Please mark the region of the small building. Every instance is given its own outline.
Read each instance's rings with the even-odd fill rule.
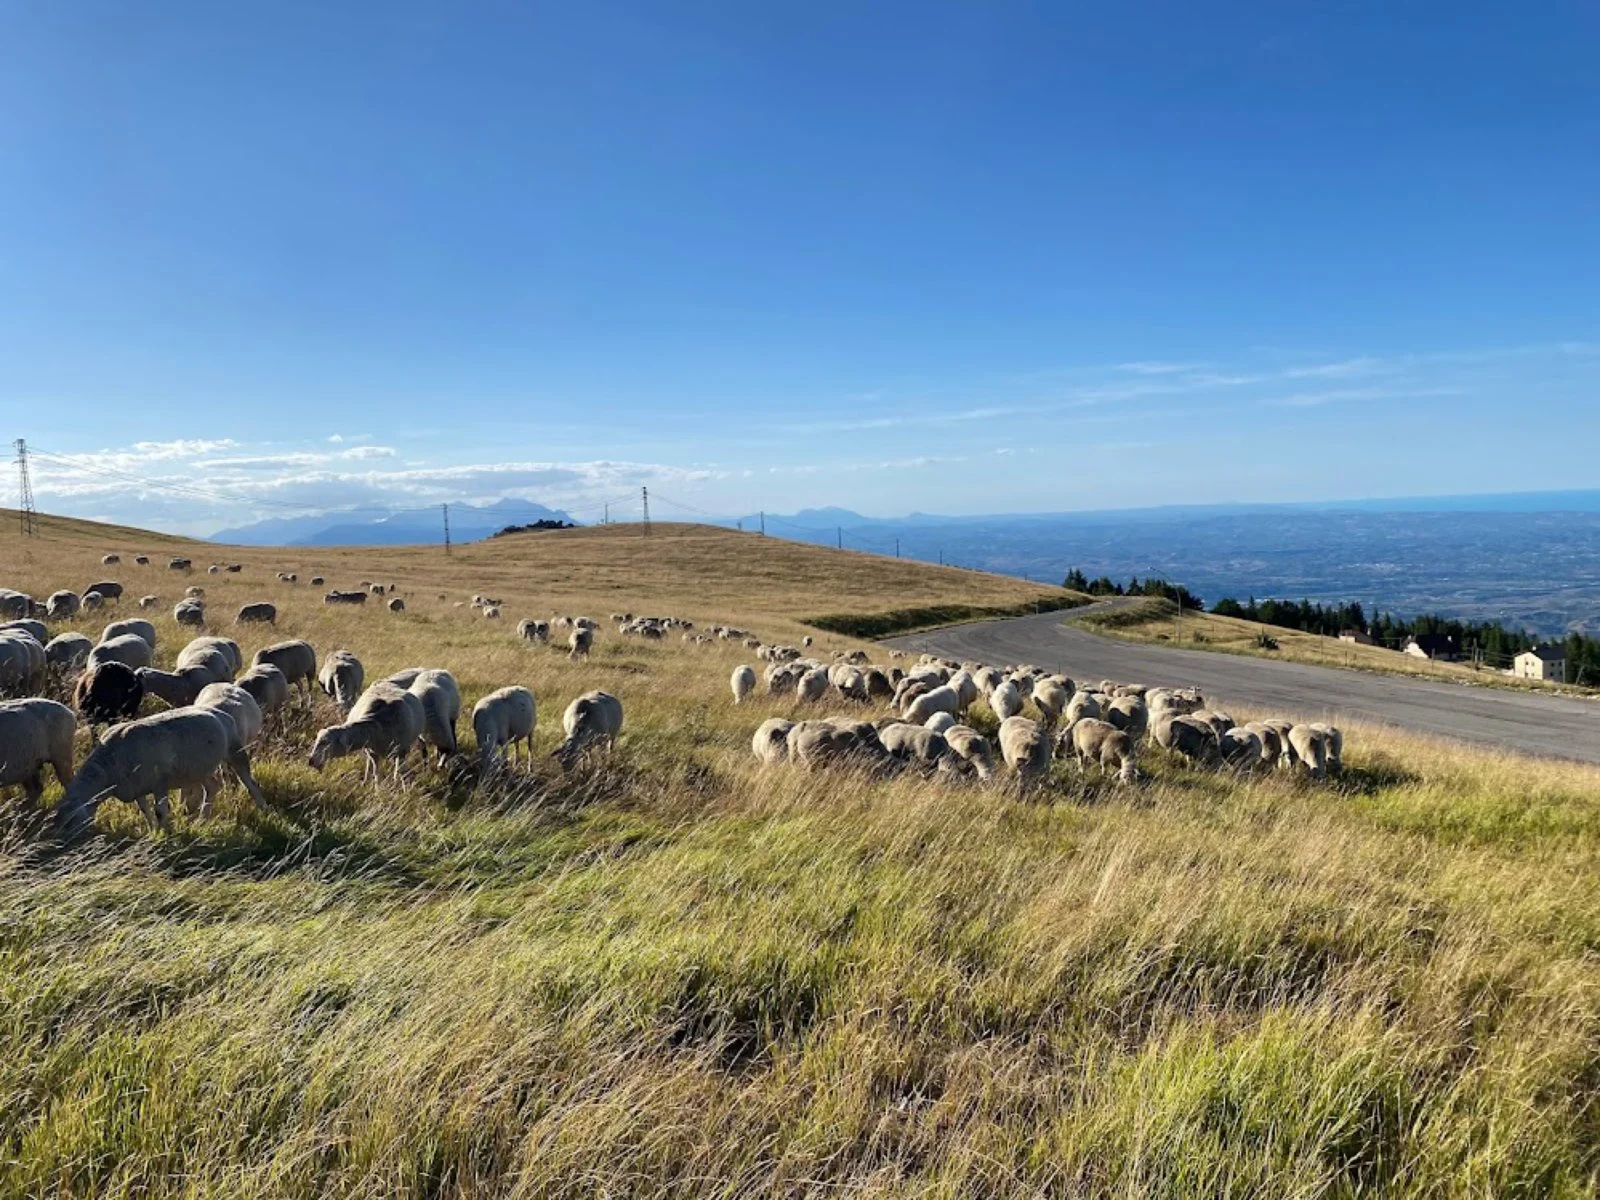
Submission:
[[[1338,636],[1340,642],[1370,646],[1375,644],[1374,640],[1371,635],[1364,630],[1357,628],[1348,628],[1341,631]]]
[[[1513,661],[1513,673],[1516,677],[1561,682],[1566,680],[1566,656],[1564,647],[1557,645],[1542,645],[1516,655]]]
[[[1457,661],[1460,656],[1460,651],[1453,638],[1443,634],[1432,633],[1416,635],[1409,638],[1403,648],[1403,652],[1412,656],[1437,661]]]

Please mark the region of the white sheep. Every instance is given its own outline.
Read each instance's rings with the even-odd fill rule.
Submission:
[[[323,691],[332,698],[343,712],[349,713],[362,694],[364,682],[364,666],[351,651],[340,649],[329,654],[323,663],[319,677],[319,683]]]
[[[149,620],[138,618],[130,618],[111,622],[103,630],[100,638],[100,642],[107,642],[117,637],[129,634],[137,635],[147,642],[153,652],[157,647],[157,635],[155,627]]]
[[[733,670],[730,680],[730,684],[734,699],[736,705],[742,702],[755,688],[757,679],[754,669],[747,665],[740,665]]]
[[[924,728],[937,733],[942,733],[957,724],[956,717],[949,713],[941,711],[935,713],[928,717],[924,723]]]
[[[613,747],[623,724],[623,709],[620,701],[613,695],[599,690],[586,693],[573,700],[564,712],[562,721],[565,739],[552,754],[568,771],[590,747],[604,743],[608,749]]]
[[[245,604],[238,609],[235,619],[235,624],[262,623],[276,625],[277,611],[276,605],[268,601],[258,601]]]
[[[389,599],[387,603],[388,610],[392,613],[400,613],[405,611],[406,607],[404,600],[397,596]]]
[[[901,715],[903,720],[913,725],[923,725],[935,712],[944,712],[957,717],[960,711],[960,698],[955,689],[946,684],[935,688],[918,696],[906,705]]]
[[[230,638],[204,635],[192,639],[178,654],[176,664],[180,667],[199,664],[211,664],[219,680],[233,679],[243,665],[242,652],[237,642]],[[218,655],[221,659],[221,666],[217,666]]]
[[[258,650],[253,657],[251,666],[269,663],[280,669],[291,686],[301,685],[308,696],[317,678],[317,662],[314,647],[302,640],[291,640],[273,644]]]
[[[428,668],[418,671],[407,690],[421,701],[424,714],[424,725],[420,736],[423,741],[433,746],[437,753],[437,761],[441,764],[458,750],[455,728],[461,705],[459,686],[454,676],[448,670]]]
[[[1007,679],[997,686],[989,695],[989,705],[994,714],[1002,723],[1015,717],[1021,712],[1024,702],[1023,697],[1015,681],[1011,679]]]
[[[157,607],[160,603],[160,597],[153,594],[148,594],[140,597],[138,603],[138,607],[142,609],[151,609]]]
[[[378,777],[378,759],[391,757],[395,759],[395,777],[399,777],[400,765],[420,737],[426,719],[422,701],[414,694],[386,680],[371,685],[358,700],[342,725],[322,729],[318,734],[308,760],[310,767],[320,771],[332,759],[358,753],[366,755],[362,779]]]
[[[149,643],[136,634],[125,634],[95,645],[86,662],[86,667],[91,669],[103,662],[115,661],[135,669],[149,666],[152,660],[152,652]]]
[[[784,762],[788,759],[789,753],[787,738],[795,723],[782,718],[774,717],[766,720],[758,727],[752,738],[752,750],[756,758],[764,764]]]
[[[81,600],[78,594],[69,590],[61,590],[51,594],[46,601],[46,613],[50,620],[67,620],[77,615],[81,607]]]
[[[1032,699],[1047,726],[1053,726],[1059,721],[1072,697],[1072,692],[1055,679],[1047,677],[1036,682],[1032,689]]]
[[[52,767],[60,784],[66,788],[73,779],[73,741],[77,723],[76,715],[64,705],[48,699],[32,698],[0,703],[0,791],[20,784],[29,803],[37,805],[44,791],[43,768],[47,764]]]
[[[1024,796],[1048,774],[1052,753],[1051,739],[1039,723],[1021,716],[1010,716],[1000,723],[998,739],[1003,760],[1016,773],[1018,797]]]
[[[118,725],[109,730],[77,773],[56,810],[57,829],[65,837],[72,837],[90,823],[100,802],[110,797],[137,804],[150,823],[170,832],[169,792],[177,788],[190,808],[207,806],[219,783],[221,767],[230,767],[258,807],[267,805],[252,776],[248,754],[230,717],[224,712],[189,707],[177,709]]]
[[[825,695],[829,684],[828,669],[819,666],[805,671],[800,675],[795,689],[800,700],[809,703],[817,702]]]
[[[241,744],[247,748],[258,738],[264,725],[263,711],[251,693],[236,683],[216,682],[203,688],[194,702],[194,707],[227,713],[233,721]]]
[[[1129,733],[1103,720],[1086,717],[1074,723],[1069,732],[1063,735],[1063,741],[1070,738],[1072,752],[1080,763],[1097,765],[1103,769],[1115,769],[1120,780],[1131,783],[1135,778],[1137,743]]]
[[[203,627],[205,622],[204,611],[204,605],[202,601],[191,599],[185,599],[176,604],[173,610],[173,618],[176,624],[183,627],[192,628]]]
[[[994,754],[992,745],[988,739],[970,727],[958,724],[942,730],[947,744],[955,755],[965,761],[979,778],[986,781],[992,778],[994,773]]]
[[[62,672],[66,672],[80,668],[84,665],[93,648],[93,642],[85,635],[74,632],[68,632],[58,635],[45,645],[46,662],[50,667]]]
[[[22,630],[0,632],[0,694],[21,695],[37,691],[44,684],[48,663],[44,645],[30,634]]]
[[[472,711],[472,723],[478,746],[480,765],[486,770],[499,758],[503,749],[509,745],[511,757],[515,758],[520,744],[527,759],[532,758],[532,739],[536,723],[536,707],[534,694],[526,687],[508,685],[478,700]]]
[[[50,639],[48,628],[44,622],[34,619],[26,618],[7,622],[0,625],[0,634],[11,632],[20,632],[29,635],[43,647]]]
[[[588,656],[593,643],[593,629],[585,626],[574,626],[571,631],[568,638],[569,650],[569,658],[573,660]]]
[[[269,715],[289,702],[290,690],[289,684],[280,670],[271,664],[261,664],[239,675],[235,682],[255,699],[264,717]]]
[[[548,642],[550,633],[550,622],[531,619],[523,619],[518,626],[518,636],[522,639],[539,642]]]

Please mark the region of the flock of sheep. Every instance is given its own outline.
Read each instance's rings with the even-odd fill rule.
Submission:
[[[851,716],[811,719],[768,718],[754,732],[751,750],[762,763],[794,762],[812,770],[839,764],[991,780],[996,774],[996,754],[1012,773],[1019,793],[1026,793],[1047,776],[1053,758],[1074,758],[1081,767],[1112,771],[1123,783],[1136,780],[1139,752],[1148,741],[1197,766],[1214,766],[1241,772],[1280,768],[1301,770],[1316,779],[1342,770],[1342,733],[1332,725],[1273,719],[1240,724],[1224,712],[1208,709],[1198,691],[1102,681],[1079,689],[1070,678],[1027,665],[1004,668],[923,656],[908,670],[872,665],[863,650],[841,653],[829,664],[804,656],[801,648],[758,644],[768,695],[813,705],[831,696],[860,705],[882,702],[891,714],[874,722]],[[736,705],[753,695],[759,678],[751,665],[735,668],[729,681]],[[963,720],[981,697],[998,723],[994,742]],[[1037,716],[1022,715],[1030,704]]]
[[[35,804],[43,796],[45,767],[52,767],[65,792],[55,811],[59,829],[69,836],[91,821],[99,803],[110,796],[138,805],[152,826],[170,829],[169,793],[177,791],[192,814],[205,816],[225,775],[233,776],[257,805],[268,804],[250,769],[250,749],[279,710],[319,686],[344,717],[316,734],[307,762],[318,771],[337,757],[364,756],[363,778],[378,778],[381,762],[392,761],[396,775],[412,748],[433,749],[441,765],[461,753],[456,734],[462,699],[455,677],[443,668],[410,668],[369,684],[359,657],[342,648],[322,656],[305,640],[265,645],[246,666],[238,642],[224,636],[197,635],[179,651],[171,671],[153,667],[157,630],[146,618],[124,618],[106,625],[97,643],[74,631],[51,638],[45,620],[64,620],[121,600],[123,585],[106,579],[81,592],[54,591],[43,604],[20,592],[0,588],[0,696],[18,697],[0,702],[0,788],[19,785]],[[828,663],[809,656],[810,635],[798,647],[766,645],[747,630],[720,624],[702,632],[684,618],[612,613],[618,635],[658,641],[677,631],[690,644],[734,641],[756,652],[769,696],[813,706],[832,698],[858,706],[883,705],[890,714],[872,722],[857,714],[812,719],[768,718],[754,732],[751,749],[762,763],[793,762],[810,769],[847,765],[991,781],[1002,763],[1023,795],[1047,777],[1053,759],[1072,759],[1131,783],[1144,745],[1155,744],[1192,764],[1244,771],[1294,768],[1316,778],[1342,770],[1342,735],[1332,725],[1273,720],[1242,723],[1207,707],[1197,691],[1105,682],[1080,688],[1066,677],[1026,665],[1003,668],[923,656],[908,668],[873,665],[864,650],[840,651]],[[513,685],[484,696],[471,712],[480,769],[531,755],[537,703],[529,688]],[[591,748],[612,745],[623,724],[622,704],[606,691],[591,691],[572,701],[563,715],[564,739],[553,755],[566,770]],[[599,623],[581,615],[519,622],[518,637],[543,644],[564,631],[570,658],[588,656]],[[404,611],[394,586],[363,580],[358,590],[327,592],[327,604],[363,604],[371,594]],[[204,589],[190,586],[172,613],[180,627],[204,625]],[[751,665],[740,665],[729,680],[736,705],[751,699],[761,679]],[[255,601],[236,611],[236,624],[276,624],[278,612],[271,601]],[[89,756],[75,771],[72,746],[80,718],[92,731]],[[993,740],[968,721],[980,698],[995,719]],[[478,594],[469,603],[488,620],[501,617],[501,601]],[[52,680],[71,683],[71,707],[41,695]],[[168,706],[152,716],[137,716],[146,694]],[[173,558],[168,568],[188,573],[190,560]],[[212,564],[210,573],[239,571],[238,565]],[[294,573],[278,572],[279,582],[297,583]]]
[[[0,695],[18,697],[0,701],[0,789],[18,785],[35,805],[43,796],[45,767],[51,768],[65,791],[55,812],[58,831],[69,838],[91,822],[99,804],[110,797],[136,804],[152,826],[170,830],[170,794],[177,791],[191,814],[205,817],[226,775],[235,778],[258,807],[268,803],[251,770],[250,750],[278,711],[319,686],[344,714],[341,722],[320,730],[309,752],[308,765],[319,770],[335,758],[364,755],[363,778],[379,776],[379,761],[392,760],[396,775],[413,748],[433,748],[441,765],[460,753],[456,732],[462,700],[455,676],[442,668],[410,668],[367,685],[362,661],[350,650],[334,650],[319,661],[315,647],[300,639],[261,647],[246,666],[238,642],[224,636],[198,635],[180,650],[170,672],[152,666],[158,633],[150,621],[134,617],[108,623],[97,643],[74,631],[50,638],[43,618],[66,619],[81,612],[83,595],[119,600],[121,585],[101,584],[80,594],[57,591],[43,605],[22,593],[0,588],[0,670]],[[537,706],[530,688],[508,685],[480,699],[471,713],[480,769],[488,771],[506,759],[531,758]],[[613,745],[624,719],[620,700],[601,690],[573,699],[563,714],[564,739],[552,754],[569,771],[591,749]],[[276,622],[276,606],[261,601],[240,608],[237,623]],[[74,769],[74,740],[80,719],[91,729],[91,750],[82,765]],[[52,681],[71,682],[71,706],[41,695]],[[383,594],[393,589],[363,582],[361,593],[328,593],[328,603],[350,602],[334,596]],[[137,715],[146,694],[168,705],[152,716]],[[584,623],[586,653],[595,623]],[[404,608],[394,596],[390,609]]]

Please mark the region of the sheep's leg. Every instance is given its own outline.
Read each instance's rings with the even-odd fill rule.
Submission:
[[[37,770],[28,778],[22,781],[23,792],[29,807],[37,807],[42,798],[44,789],[42,769]]]
[[[169,796],[167,792],[163,791],[156,794],[154,805],[154,810],[156,821],[162,832],[168,834],[172,833],[172,827]]]
[[[150,828],[156,827],[157,821],[151,800],[149,796],[139,796],[135,802]]]
[[[180,788],[180,797],[186,811],[190,817],[204,815],[204,785],[189,784]]]
[[[248,752],[241,748],[231,759],[230,764],[234,773],[258,809],[265,810],[269,807],[259,785],[254,779]]]

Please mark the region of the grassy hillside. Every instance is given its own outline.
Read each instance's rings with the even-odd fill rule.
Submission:
[[[1438,662],[1409,656],[1388,648],[1347,643],[1332,638],[1216,614],[1185,610],[1179,621],[1175,604],[1159,597],[1131,600],[1123,607],[1068,618],[1092,631],[1133,641],[1170,644],[1177,647],[1243,655],[1400,676],[1424,678],[1483,686],[1500,686],[1593,695],[1596,689],[1510,677],[1496,670],[1460,663]],[[1276,649],[1261,647],[1259,639],[1263,631],[1277,643]]]
[[[371,677],[420,662],[455,670],[468,699],[517,681],[540,697],[539,758],[529,772],[476,787],[459,773],[413,767],[402,787],[363,785],[350,760],[319,775],[304,764],[312,730],[333,717],[322,700],[272,730],[256,771],[277,812],[259,815],[231,788],[211,818],[152,836],[123,805],[108,804],[86,844],[53,850],[29,813],[13,812],[0,851],[0,1196],[280,1196],[1027,1195],[1593,1195],[1600,1163],[1600,772],[1434,745],[1371,729],[1347,729],[1345,778],[1334,784],[1189,772],[1153,753],[1132,788],[1059,767],[1044,795],[1022,804],[1003,790],[756,768],[747,746],[754,725],[789,702],[731,705],[726,679],[744,648],[643,644],[603,631],[587,664],[513,638],[518,616],[630,609],[736,621],[773,640],[801,635],[809,615],[957,605],[1023,605],[1046,588],[712,530],[623,528],[511,538],[459,550],[221,551],[244,575],[199,576],[216,615],[261,596],[280,603],[280,635],[358,651]],[[166,597],[159,621],[164,663],[184,640],[166,614],[182,582],[155,568],[100,568],[98,557],[167,543],[52,522],[49,537],[0,557],[0,584],[42,593],[109,575]],[[613,758],[566,779],[548,758],[566,700],[597,685],[623,698],[628,726]],[[310,588],[271,582],[277,569],[399,582],[407,614],[325,608]],[[477,591],[504,595],[507,620],[490,623],[455,605]]]

